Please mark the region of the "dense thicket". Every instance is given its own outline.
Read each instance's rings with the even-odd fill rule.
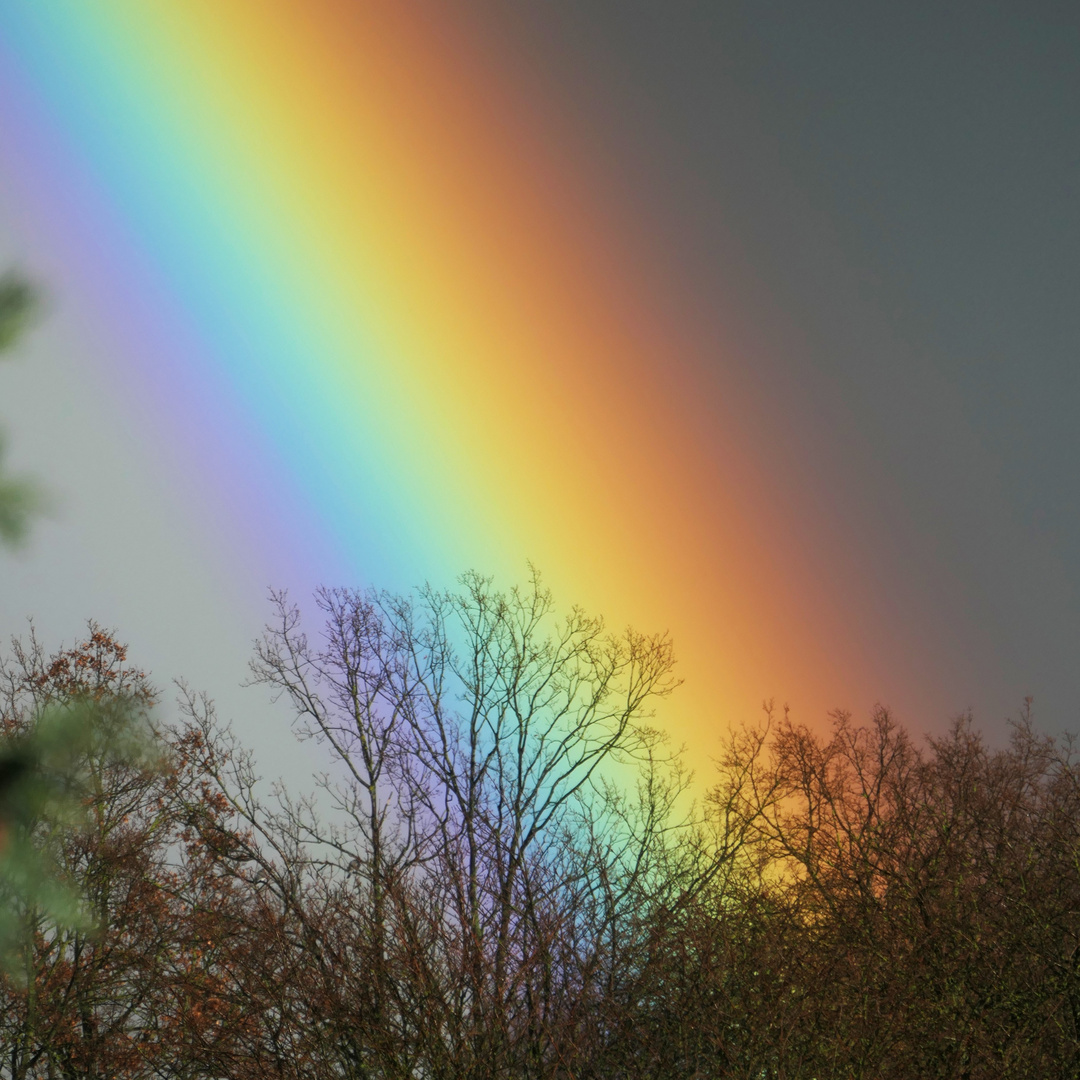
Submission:
[[[684,774],[650,725],[651,706],[674,686],[667,640],[612,634],[577,610],[560,620],[539,584],[506,595],[469,576],[458,593],[425,592],[413,600],[336,589],[318,594],[326,626],[315,644],[283,596],[253,664],[254,677],[292,702],[301,734],[320,739],[329,755],[320,793],[303,799],[264,795],[251,761],[199,697],[184,695],[181,722],[159,730],[164,763],[86,755],[88,826],[51,832],[42,821],[27,821],[81,895],[88,918],[76,928],[59,927],[27,905],[21,967],[0,993],[0,1077],[236,1078],[1037,1077],[1080,1074],[1080,771],[1069,747],[1039,736],[1023,714],[1006,749],[990,750],[965,718],[942,738],[917,744],[881,709],[863,726],[839,715],[825,737],[775,716],[726,738],[709,798],[690,810]],[[150,701],[152,692],[113,639],[96,630],[79,648],[48,658],[37,645],[17,649],[3,670],[5,732],[23,734],[57,701]]]

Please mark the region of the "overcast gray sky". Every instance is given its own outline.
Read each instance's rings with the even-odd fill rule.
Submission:
[[[1044,723],[1069,726],[1080,698],[1078,582],[1080,566],[1080,6],[1066,3],[646,2],[633,0],[486,5],[508,48],[563,93],[618,164],[619,174],[697,287],[701,303],[719,307],[757,365],[761,394],[785,400],[777,414],[800,428],[777,447],[845,524],[879,547],[881,575],[906,574],[938,594],[936,617],[953,625],[972,704],[1001,717],[1024,693],[1034,694]]]

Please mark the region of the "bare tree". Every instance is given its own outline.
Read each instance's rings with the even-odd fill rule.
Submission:
[[[324,825],[309,808],[292,807],[287,827],[312,864],[334,865],[354,882],[353,937],[363,941],[374,995],[368,1019],[374,1028],[395,1027],[404,1056],[395,1067],[403,1072],[420,1042],[432,1075],[489,1075],[507,1067],[531,1032],[537,1062],[538,985],[553,978],[557,939],[569,926],[564,908],[579,891],[583,869],[568,845],[599,805],[610,770],[644,761],[656,739],[646,727],[651,703],[673,688],[671,647],[665,638],[607,634],[602,622],[577,610],[558,620],[549,594],[534,577],[527,588],[499,593],[480,575],[466,575],[459,593],[423,589],[416,599],[324,589],[316,599],[328,622],[324,642],[317,648],[300,632],[298,611],[276,595],[277,618],[253,663],[254,678],[289,696],[304,733],[326,742],[334,758],[333,775],[324,781],[334,807],[333,822]]]
[[[144,673],[126,664],[125,648],[93,624],[86,639],[73,648],[49,656],[33,636],[27,646],[15,642],[12,659],[0,662],[0,719],[7,746],[25,747],[36,756],[19,783],[13,837],[5,854],[0,894],[5,914],[19,920],[21,930],[12,947],[18,964],[0,979],[0,1076],[7,1078],[191,1076],[192,1043],[208,1044],[231,1032],[213,989],[209,942],[224,946],[243,902],[201,853],[202,841],[187,829],[193,813],[206,821],[220,817],[224,809],[182,746],[153,739],[148,712],[156,697]],[[54,746],[38,737],[38,727],[69,715],[74,723],[60,729],[67,745]],[[50,898],[61,887],[75,909],[58,921]],[[32,853],[30,881],[18,864],[23,848]]]
[[[1034,733],[1026,711],[1007,749],[991,751],[964,717],[946,735],[918,748],[886,709],[877,709],[869,725],[857,725],[841,712],[828,739],[786,721],[747,747],[741,762],[750,850],[761,863],[762,896],[770,901],[770,931],[778,944],[771,965],[756,969],[764,990],[783,987],[785,1004],[775,1040],[785,1051],[764,1062],[773,1075],[835,1075],[968,1077],[1065,1075],[1075,1070],[1078,1059],[1077,970],[1080,895],[1077,784],[1080,772],[1070,750]]]

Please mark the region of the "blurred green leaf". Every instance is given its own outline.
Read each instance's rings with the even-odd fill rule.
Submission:
[[[15,273],[9,273],[0,279],[0,352],[9,349],[22,333],[33,316],[38,305],[36,293],[31,285],[22,276]]]
[[[62,846],[88,825],[87,809],[94,797],[94,776],[103,766],[160,767],[159,749],[147,722],[145,708],[138,700],[119,697],[100,700],[76,696],[71,701],[49,705],[23,735],[8,739],[0,748],[0,895],[0,966],[12,974],[19,972],[19,955],[34,926],[44,923],[86,929],[94,927],[94,913],[83,904],[78,883],[69,879],[61,866]]]
[[[35,485],[24,479],[10,478],[5,475],[2,464],[3,443],[0,439],[0,544],[15,545],[25,538],[31,516],[41,508],[40,494]],[[21,276],[15,273],[9,273],[0,279],[0,354],[9,349],[22,333],[38,306],[37,295],[32,286]]]
[[[13,479],[0,475],[0,541],[11,546],[17,545],[25,538],[31,517],[41,506],[41,499],[39,491],[35,485],[25,479]]]

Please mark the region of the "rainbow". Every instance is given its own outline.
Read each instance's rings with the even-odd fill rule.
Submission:
[[[117,359],[107,376],[153,439],[167,439],[192,475],[204,512],[224,516],[234,558],[267,543],[289,549],[297,565],[337,580],[402,588],[426,580],[444,583],[471,566],[513,581],[532,559],[561,598],[645,629],[670,629],[686,684],[665,714],[674,736],[704,756],[730,721],[754,717],[762,697],[777,694],[812,712],[839,703],[858,655],[850,633],[834,648],[841,616],[829,598],[837,579],[815,571],[783,513],[792,491],[747,453],[745,399],[725,370],[724,331],[686,307],[630,207],[567,116],[516,80],[481,27],[454,5],[333,0],[8,0],[0,5],[0,82],[7,144],[28,212],[64,254],[66,283]]]

